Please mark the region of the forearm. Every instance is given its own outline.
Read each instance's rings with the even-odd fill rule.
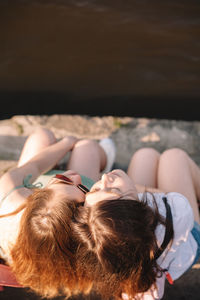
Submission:
[[[27,164],[31,164],[30,165],[34,164],[38,170],[39,174],[41,174],[49,170],[57,164],[69,151],[73,149],[74,144],[70,138],[66,137],[58,142],[46,148],[37,155],[30,160]]]
[[[8,172],[4,177],[6,177],[9,182],[13,182],[14,186],[19,185],[28,174],[32,174],[31,181],[32,182],[40,175],[46,172],[56,165],[70,150],[72,150],[75,143],[76,139],[72,137],[66,137],[58,142],[49,146],[43,150],[38,154],[32,158],[26,163],[20,167],[18,167]]]

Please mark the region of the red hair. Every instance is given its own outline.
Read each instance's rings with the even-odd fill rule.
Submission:
[[[78,245],[74,237],[70,224],[77,205],[75,201],[68,201],[65,197],[56,199],[52,190],[46,188],[39,190],[35,190],[33,194],[28,197],[27,201],[27,205],[21,219],[20,229],[16,243],[12,249],[11,253],[12,261],[11,268],[15,275],[18,282],[24,287],[28,287],[39,294],[44,297],[53,297],[62,294],[69,296],[73,293],[77,293],[79,285],[76,274],[76,264],[75,257],[77,246]]]

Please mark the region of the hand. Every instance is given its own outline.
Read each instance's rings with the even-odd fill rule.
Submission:
[[[70,148],[70,150],[72,150],[74,146],[77,142],[79,139],[74,136],[67,136],[63,138],[64,141],[68,141],[67,142]]]

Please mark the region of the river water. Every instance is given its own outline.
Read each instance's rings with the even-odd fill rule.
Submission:
[[[134,0],[110,0],[32,1],[11,1],[1,0],[0,5],[0,99],[3,106],[1,113],[1,118],[14,114],[27,113],[39,114],[66,113],[111,114],[183,119],[200,119],[196,106],[200,100],[200,2],[195,0],[154,1]]]

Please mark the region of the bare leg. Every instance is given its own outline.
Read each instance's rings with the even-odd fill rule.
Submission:
[[[166,151],[161,155],[159,163],[158,172],[158,188],[163,190],[167,192],[178,192],[184,195],[189,201],[193,209],[195,219],[198,223],[200,221],[199,216],[199,211],[198,206],[197,199],[200,199],[200,169],[195,163],[187,154],[187,153],[180,149],[171,149]]]
[[[49,130],[44,128],[39,128],[30,135],[27,139],[23,147],[18,163],[18,167],[23,165],[24,164],[37,154],[43,149],[50,145],[55,143],[56,141],[56,139],[52,131]]]
[[[130,178],[132,178],[135,184],[139,184],[148,187],[156,188],[157,186],[157,170],[159,161],[160,153],[155,150],[156,149],[150,148],[142,148],[134,153],[134,154],[129,165],[127,173],[128,174]]]
[[[100,171],[105,168],[106,160],[106,156],[104,151],[96,141],[92,140],[79,140],[75,145],[70,157],[69,161],[67,165],[67,169],[70,169],[75,171],[82,175],[84,175],[96,181],[100,178]]]

